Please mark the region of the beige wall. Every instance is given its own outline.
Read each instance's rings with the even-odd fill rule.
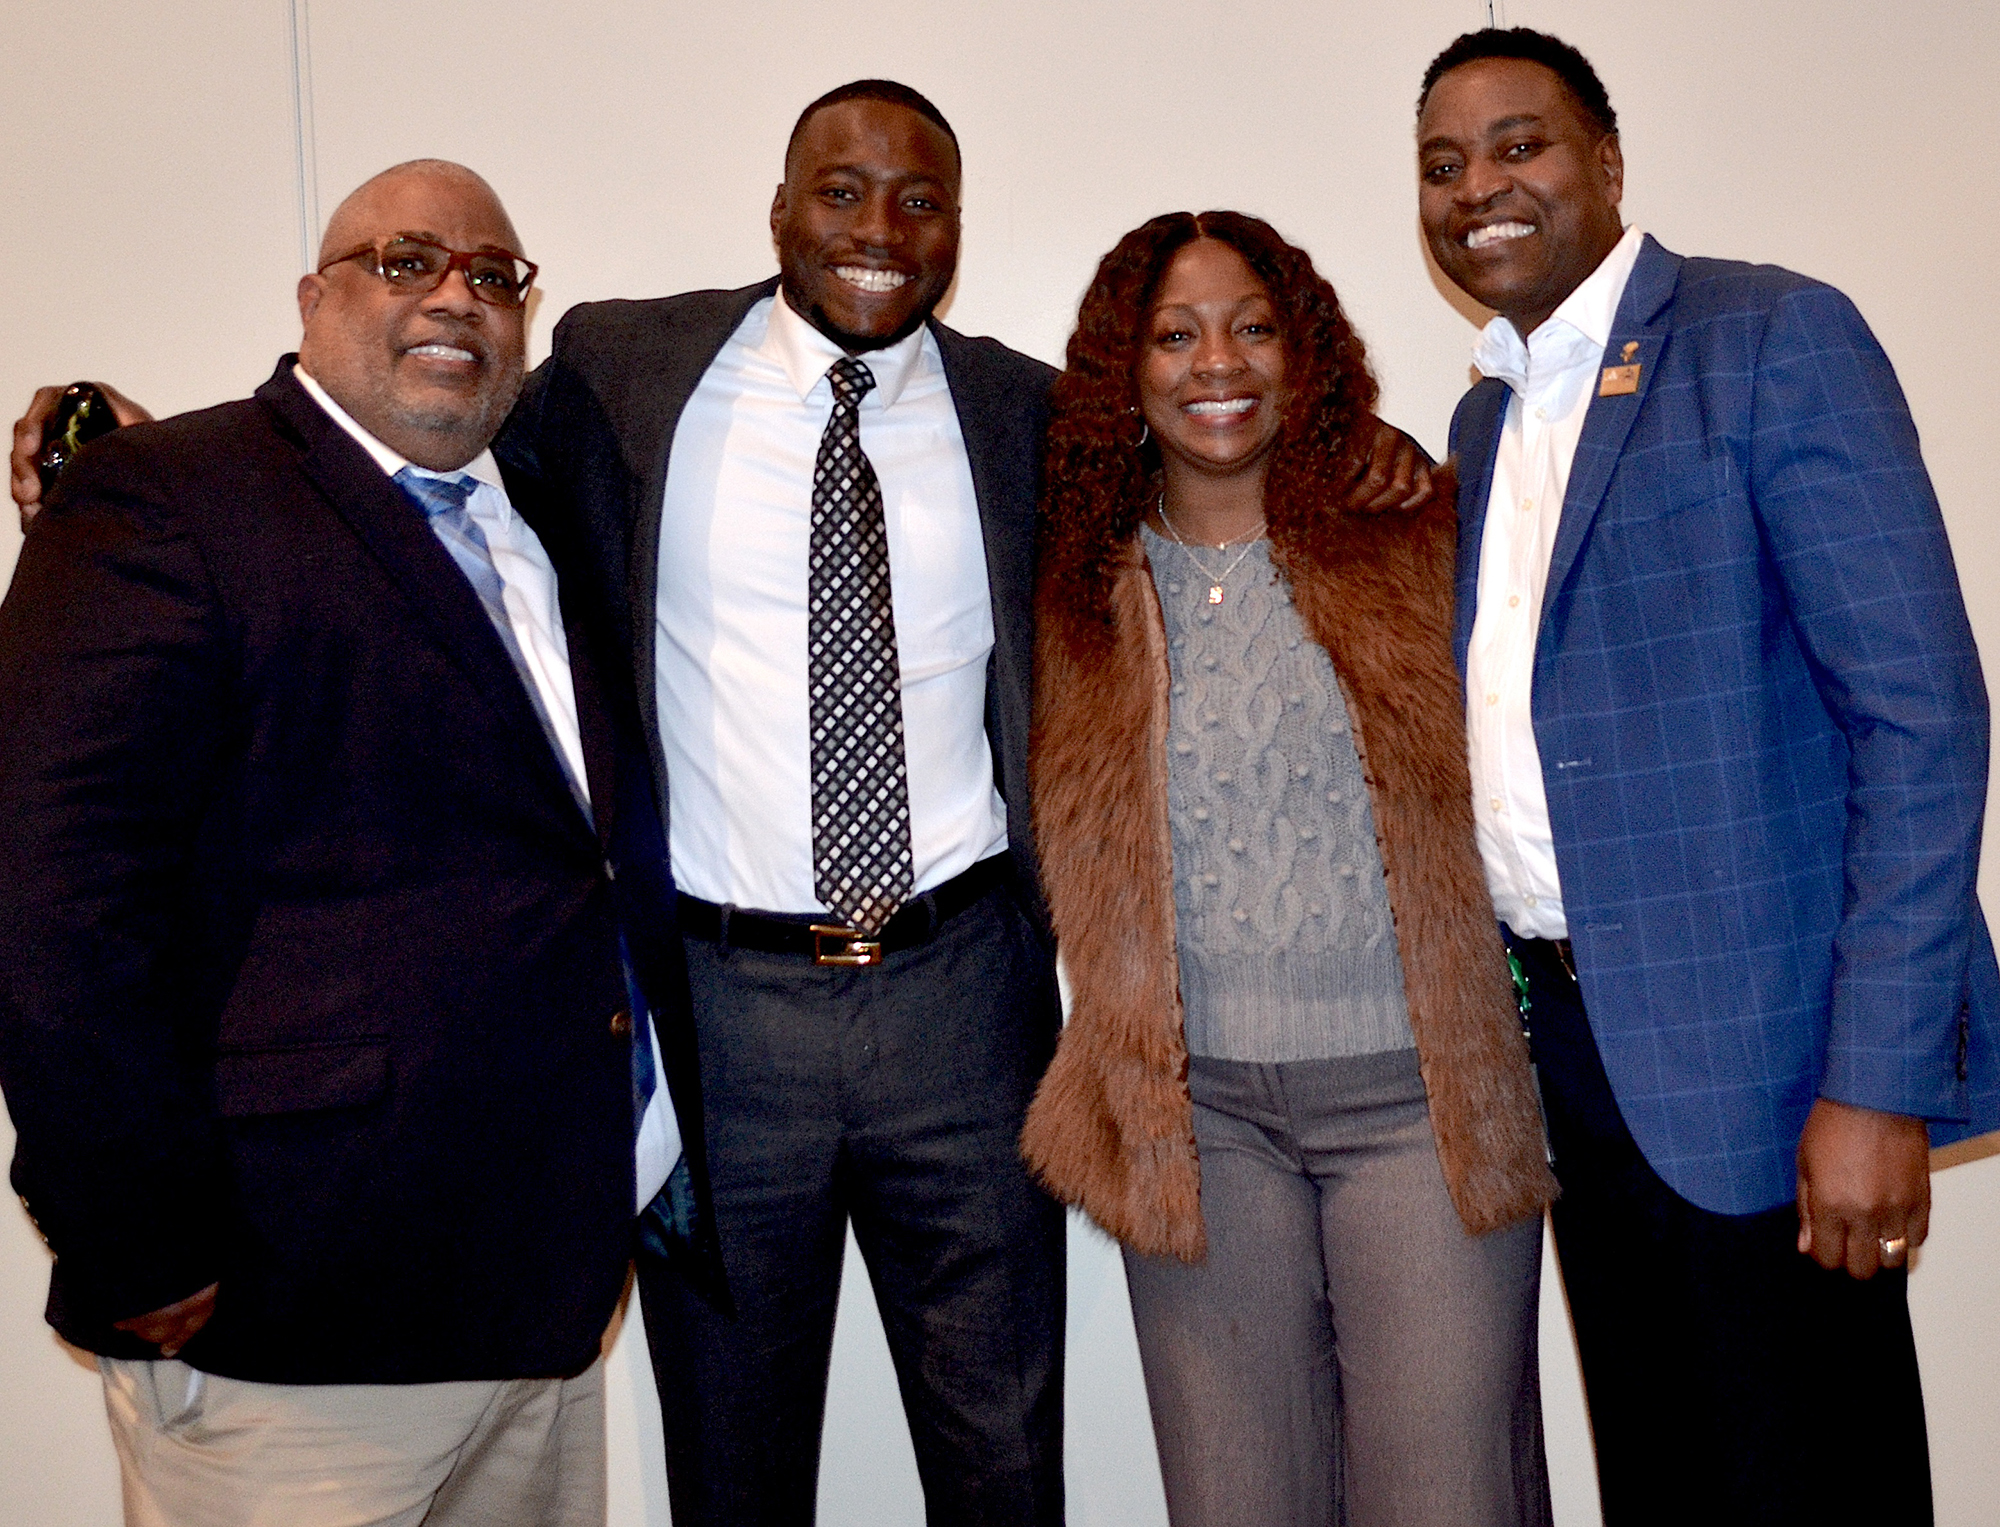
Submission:
[[[300,220],[391,160],[433,153],[473,163],[498,186],[546,276],[535,339],[575,300],[742,283],[772,270],[764,219],[791,117],[818,90],[866,73],[900,77],[932,93],[962,133],[968,169],[965,259],[949,320],[1055,361],[1095,258],[1128,226],[1167,207],[1235,206],[1264,214],[1316,253],[1374,349],[1388,415],[1440,450],[1474,330],[1427,274],[1415,225],[1410,124],[1416,81],[1431,52],[1487,15],[1473,0],[1275,0],[1233,8],[1175,0],[985,0],[844,7],[758,0],[719,5],[610,0],[559,8],[518,0],[410,5],[380,0],[116,0],[84,11],[11,0],[0,8],[0,410],[42,381],[102,375],[166,412],[248,392],[294,339]],[[1911,395],[1985,651],[2000,651],[2000,493],[1990,468],[2000,390],[2000,212],[1975,166],[2000,134],[2000,19],[1986,1],[1668,0],[1647,7],[1523,2],[1499,5],[1502,20],[1564,32],[1595,58],[1624,117],[1629,216],[1677,250],[1780,261],[1841,284],[1874,322]],[[1912,1285],[1929,1391],[1942,1524],[1985,1527],[2000,1496],[2000,1156],[1941,1172],[1936,1234]],[[117,1490],[91,1377],[38,1322],[46,1259],[21,1216],[0,1206],[0,1503],[20,1527],[113,1522]],[[1071,1519],[1083,1524],[1163,1520],[1118,1266],[1099,1237],[1079,1230],[1072,1252]],[[848,1300],[838,1340],[823,1495],[828,1524],[919,1522],[913,1471],[880,1336],[864,1298]],[[620,1344],[613,1385],[614,1515],[621,1524],[665,1521],[652,1398],[632,1340]],[[1589,1452],[1558,1303],[1544,1320],[1551,1448],[1563,1527],[1593,1522]],[[312,154],[302,196],[294,136],[292,23],[305,8]],[[0,578],[19,544],[10,523],[0,530]]]

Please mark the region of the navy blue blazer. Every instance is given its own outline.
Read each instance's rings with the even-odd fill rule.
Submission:
[[[1535,654],[1532,711],[1569,926],[1590,1021],[1625,1120],[1650,1163],[1677,1192],[1710,1211],[1747,1214],[1794,1198],[1796,1141],[1817,1096],[1927,1118],[1938,1140],[2000,1127],[2000,974],[1974,891],[1988,776],[1988,700],[1946,537],[1906,404],[1885,354],[1840,292],[1779,268],[1674,256],[1648,237],[1619,306],[1607,355],[1637,342],[1638,391],[1592,400],[1567,487]],[[1476,609],[1478,557],[1508,387],[1485,378],[1462,399],[1451,430],[1462,473],[1456,648],[1462,669]]]
[[[215,1314],[184,1355],[208,1371],[283,1383],[432,1381],[565,1374],[591,1363],[622,1288],[632,1243],[632,1101],[619,924],[657,1009],[697,1164],[700,1114],[693,1067],[673,1065],[689,1017],[669,889],[646,887],[662,856],[622,661],[572,596],[568,540],[517,479],[509,484],[558,566],[594,813],[587,818],[476,595],[414,507],[293,378],[289,355],[255,398],[115,433],[79,454],[26,542],[0,627],[0,1081],[19,1133],[13,1178],[55,1253],[50,1319],[71,1341],[111,1355],[150,1355],[111,1325],[220,1282]]]

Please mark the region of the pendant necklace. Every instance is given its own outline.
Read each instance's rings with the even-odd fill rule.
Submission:
[[[1224,583],[1248,555],[1251,550],[1264,536],[1267,523],[1261,520],[1254,533],[1241,543],[1242,548],[1234,559],[1219,573],[1202,562],[1192,547],[1180,534],[1164,508],[1164,489],[1159,496],[1157,508],[1161,521],[1191,562],[1211,582],[1205,601],[1210,605],[1221,605],[1225,598]],[[1224,551],[1233,543],[1225,541],[1217,544],[1217,551]]]

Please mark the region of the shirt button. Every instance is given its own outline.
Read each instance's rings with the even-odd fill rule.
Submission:
[[[1518,607],[1521,601],[1519,594],[1510,595],[1508,602],[1510,607]]]
[[[1247,922],[1249,914],[1244,909],[1238,908],[1232,910],[1232,917],[1239,925]]]
[[[1357,873],[1356,867],[1350,864],[1341,864],[1338,868],[1338,874],[1343,878],[1354,878]]]
[[[1177,683],[1172,686],[1171,693],[1178,695],[1186,693],[1186,687],[1185,683]]]
[[[1535,417],[1539,420],[1545,421],[1547,418],[1546,408],[1538,406],[1535,410]]]
[[[1309,842],[1317,838],[1317,829],[1310,827],[1303,827],[1299,829],[1299,836],[1302,841]]]
[[[1214,779],[1217,784],[1226,785],[1233,782],[1233,774],[1229,771],[1223,770],[1215,772]]]
[[[1538,906],[1538,898],[1533,895],[1528,895],[1525,899],[1526,905],[1531,908]]]
[[[1206,656],[1201,659],[1201,668],[1212,671],[1218,667],[1218,659],[1213,656]]]
[[[1497,704],[1498,698],[1497,693],[1489,693],[1486,697],[1486,702],[1489,706]]]
[[[1287,704],[1295,707],[1303,704],[1305,698],[1302,692],[1293,691],[1287,694],[1286,699]]]
[[[1214,887],[1219,885],[1219,875],[1210,872],[1203,874],[1200,878],[1203,885],[1210,887]]]
[[[1178,755],[1185,756],[1191,754],[1194,750],[1193,743],[1184,740],[1176,743],[1175,750]]]
[[[1195,820],[1204,822],[1210,819],[1211,814],[1208,808],[1204,806],[1200,806],[1195,808],[1192,814]]]
[[[1329,803],[1334,804],[1340,804],[1343,798],[1342,791],[1334,790],[1328,792],[1326,798]]]
[[[1493,810],[1497,812],[1502,810],[1503,804],[1501,797],[1492,797],[1490,800],[1490,805]]]
[[[1323,916],[1325,910],[1323,905],[1317,902],[1313,902],[1308,904],[1308,909],[1309,915],[1316,917]]]
[[[1296,765],[1293,772],[1296,778],[1303,780],[1310,777],[1312,771],[1309,765]]]
[[[1525,512],[1532,512],[1534,506],[1532,499],[1523,499],[1521,508]]]
[[[1181,585],[1177,582],[1168,582],[1167,589],[1170,594],[1179,594],[1181,591]]]
[[[622,1039],[630,1037],[633,1031],[632,1017],[628,1010],[621,1009],[612,1015],[609,1024],[610,1033],[614,1036]]]
[[[1228,847],[1234,853],[1244,853],[1246,846],[1244,840],[1237,837],[1233,837],[1228,840]]]

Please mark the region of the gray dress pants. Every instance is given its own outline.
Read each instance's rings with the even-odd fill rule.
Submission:
[[[1269,1065],[1195,1057],[1190,1067],[1208,1256],[1201,1266],[1126,1253],[1128,1282],[1173,1527],[1255,1523],[1263,1527],[1541,1527],[1550,1517],[1539,1402],[1536,1326],[1542,1228],[1539,1218],[1479,1238],[1467,1235],[1446,1194],[1414,1050]]]

